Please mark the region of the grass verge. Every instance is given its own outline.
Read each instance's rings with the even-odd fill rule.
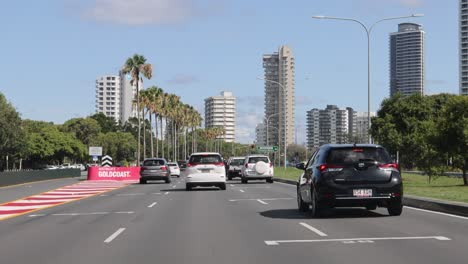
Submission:
[[[432,198],[450,201],[463,202],[468,203],[468,186],[463,186],[463,178],[458,178],[442,176],[438,177],[432,179],[431,183],[428,182],[428,176],[405,173],[403,173],[404,194],[413,195],[423,197]],[[283,168],[275,168],[275,177],[280,178],[297,181],[302,171],[291,167],[285,169]]]

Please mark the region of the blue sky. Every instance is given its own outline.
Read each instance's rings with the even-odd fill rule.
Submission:
[[[305,141],[305,112],[312,108],[323,108],[328,104],[335,104],[342,108],[349,106],[359,111],[367,111],[367,54],[365,33],[357,24],[340,21],[311,19],[312,15],[323,15],[355,18],[369,24],[381,18],[423,13],[425,17],[384,22],[376,26],[371,36],[372,90],[372,111],[376,111],[380,103],[389,93],[389,64],[388,33],[397,31],[397,23],[414,22],[422,24],[426,35],[426,93],[431,94],[443,92],[458,93],[458,0],[333,0],[321,1],[299,0],[292,1],[264,0],[48,0],[46,5],[43,1],[27,0],[4,1],[0,10],[0,53],[2,60],[0,64],[0,90],[25,118],[61,123],[68,119],[92,114],[94,110],[94,82],[97,77],[107,74],[115,74],[127,58],[135,53],[143,54],[154,67],[154,78],[145,81],[145,86],[156,85],[168,92],[180,95],[183,101],[196,107],[202,112],[204,98],[218,94],[223,90],[230,90],[238,97],[237,136],[240,142],[251,142],[255,135],[255,126],[263,118],[263,82],[255,79],[263,74],[261,54],[275,52],[280,45],[290,45],[296,58],[296,120],[299,144]]]

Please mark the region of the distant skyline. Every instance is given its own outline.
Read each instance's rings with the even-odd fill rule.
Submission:
[[[287,44],[293,50],[296,60],[296,125],[299,143],[305,142],[306,111],[315,108],[323,108],[330,103],[342,108],[348,105],[357,111],[367,111],[367,53],[365,33],[357,24],[350,22],[312,19],[313,14],[356,18],[369,25],[380,18],[423,13],[424,17],[383,22],[377,25],[372,34],[372,72],[371,111],[377,111],[381,101],[389,95],[389,33],[396,31],[399,23],[410,22],[421,24],[426,32],[425,72],[426,80],[425,93],[432,94],[444,92],[459,94],[458,50],[458,0],[337,0],[319,1],[297,0],[284,5],[284,1],[257,1],[237,0],[49,0],[45,5],[43,1],[19,0],[3,2],[0,11],[1,32],[2,37],[0,70],[4,76],[0,80],[0,90],[25,118],[61,123],[71,118],[93,114],[95,103],[95,80],[101,75],[116,75],[127,58],[136,53],[144,55],[154,67],[154,79],[144,81],[144,87],[156,85],[168,92],[180,95],[182,101],[194,106],[203,114],[204,103],[203,99],[224,90],[233,92],[237,98],[237,117],[236,138],[243,143],[252,142],[255,138],[255,126],[263,120],[264,82],[256,79],[263,76],[262,55]]]

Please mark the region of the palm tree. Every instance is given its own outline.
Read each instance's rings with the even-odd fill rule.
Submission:
[[[131,81],[131,85],[136,85],[137,110],[138,120],[138,137],[137,144],[138,142],[137,153],[137,161],[140,165],[140,139],[141,135],[140,126],[141,126],[140,119],[140,113],[139,109],[140,105],[139,98],[140,100],[139,93],[139,83],[143,81],[143,78],[139,75],[141,75],[150,80],[152,76],[152,65],[146,62],[146,58],[141,55],[135,54],[134,56],[127,59],[121,73],[126,74],[130,73],[132,79]]]

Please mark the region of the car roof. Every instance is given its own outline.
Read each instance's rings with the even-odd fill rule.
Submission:
[[[245,159],[245,157],[243,156],[235,156],[237,157],[233,157],[229,158],[232,160],[235,159]]]
[[[193,153],[189,156],[198,155],[217,155],[221,156],[220,153],[214,152],[196,152],[198,153]]]
[[[250,155],[246,156],[246,158],[257,157],[267,157],[268,159],[268,156],[266,155],[256,154],[252,154],[254,155]]]

